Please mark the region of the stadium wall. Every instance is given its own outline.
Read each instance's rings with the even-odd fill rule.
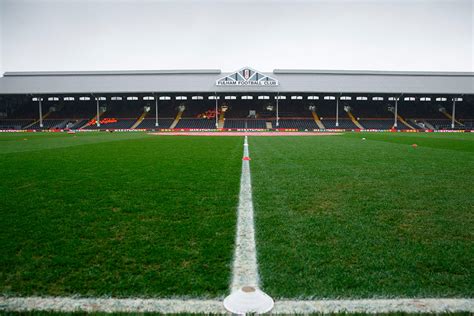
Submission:
[[[431,72],[379,72],[357,71],[329,71],[309,70],[305,71],[281,70],[262,74],[274,77],[279,80],[279,85],[273,86],[217,86],[215,81],[229,73],[220,73],[220,70],[155,71],[95,72],[7,72],[4,77],[0,79],[0,94],[29,94],[33,93],[44,94],[103,93],[191,93],[195,92],[208,93],[241,93],[245,92],[254,93],[286,93],[290,92],[313,93],[389,93],[398,94],[402,93],[457,94],[474,94],[474,73]]]

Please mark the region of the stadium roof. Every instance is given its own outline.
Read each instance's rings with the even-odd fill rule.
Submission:
[[[170,70],[136,71],[94,71],[72,72],[7,72],[0,79],[0,94],[43,94],[122,93],[234,93],[242,93],[246,92],[255,93],[287,93],[291,92],[310,93],[383,93],[394,94],[398,93],[413,94],[474,94],[474,72],[404,72],[382,71],[342,71],[320,70],[293,70],[277,69],[270,73],[259,73],[260,76],[267,76],[278,81],[278,85],[260,86],[232,85],[216,85],[216,81],[237,73],[223,73],[219,70],[210,69],[208,70]]]

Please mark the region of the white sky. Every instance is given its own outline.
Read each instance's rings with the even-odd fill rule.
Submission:
[[[49,0],[0,0],[0,71],[75,70],[182,69],[214,68],[231,71],[248,65],[262,71],[270,71],[277,68],[318,69],[355,69],[431,71],[474,71],[474,9],[473,0],[439,0],[305,1],[275,1],[265,0],[243,1],[203,1],[179,0],[175,1]]]

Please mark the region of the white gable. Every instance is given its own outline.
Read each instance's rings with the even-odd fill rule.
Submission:
[[[221,78],[216,81],[216,85],[221,86],[275,86],[279,85],[278,80],[257,71],[249,67],[245,67],[231,74]]]

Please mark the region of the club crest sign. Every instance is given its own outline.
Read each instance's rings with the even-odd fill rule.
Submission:
[[[276,79],[259,72],[251,68],[246,67],[219,79],[215,82],[217,86],[276,86],[280,84]]]

